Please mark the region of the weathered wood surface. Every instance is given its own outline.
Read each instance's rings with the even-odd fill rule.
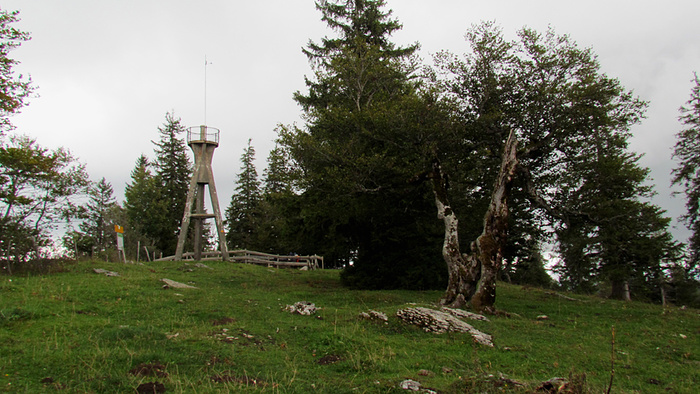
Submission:
[[[323,268],[324,264],[323,256],[313,255],[308,256],[292,255],[283,255],[271,254],[247,250],[233,250],[228,253],[227,260],[244,263],[278,267],[284,268],[288,267],[297,268],[306,267],[309,269]],[[221,251],[214,251],[212,252],[201,252],[201,261],[208,261],[221,260]],[[182,254],[181,260],[194,260],[194,253],[189,252]],[[154,261],[174,261],[176,256],[168,256]]]
[[[461,253],[458,235],[458,220],[448,200],[448,181],[439,160],[435,159],[432,174],[433,188],[438,216],[444,223],[443,257],[448,267],[448,286],[440,304],[455,308],[462,308],[469,302],[476,311],[494,313],[496,275],[502,261],[502,252],[507,236],[508,212],[507,202],[510,186],[518,165],[517,152],[517,138],[512,130],[504,147],[501,166],[491,197],[490,205],[484,217],[482,234],[471,245],[470,253]]]

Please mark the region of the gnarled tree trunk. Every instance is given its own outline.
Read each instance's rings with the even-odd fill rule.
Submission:
[[[496,276],[502,261],[502,253],[507,237],[508,210],[507,201],[509,189],[517,166],[517,141],[513,132],[511,132],[505,146],[500,171],[493,190],[489,207],[485,215],[482,234],[471,245],[471,253],[465,254],[460,252],[458,236],[458,220],[449,203],[447,196],[447,186],[446,177],[438,160],[433,163],[433,185],[438,216],[445,223],[445,236],[443,246],[443,257],[448,267],[448,287],[440,303],[453,307],[464,307],[469,302],[475,310],[494,313]]]

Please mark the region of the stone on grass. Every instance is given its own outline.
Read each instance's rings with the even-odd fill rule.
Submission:
[[[421,389],[421,383],[410,379],[406,379],[400,383],[400,388],[405,390],[418,391]]]
[[[174,281],[169,279],[164,278],[160,280],[165,283],[164,289],[165,288],[171,288],[190,289],[196,289],[197,287],[192,286],[182,283]]]
[[[367,312],[360,312],[359,317],[364,319],[371,320],[378,320],[389,323],[388,322],[388,318],[386,314],[378,311],[371,310]]]
[[[109,277],[115,277],[120,276],[119,273],[106,270],[98,268],[94,268],[93,271],[98,274],[103,274]]]
[[[287,305],[285,310],[293,314],[307,315],[311,315],[315,314],[318,308],[313,303],[304,301],[300,301],[292,305]]]
[[[410,379],[405,379],[407,380],[403,380],[400,384],[399,387],[404,390],[414,391],[424,393],[432,394],[436,394],[437,392],[433,390],[425,388],[422,388],[422,387],[421,383]]]
[[[459,309],[455,309],[446,307],[442,307],[441,310],[459,318],[474,320],[485,321],[490,321],[488,318],[482,315],[463,310]]]
[[[431,332],[439,334],[449,332],[460,332],[469,333],[473,337],[475,341],[486,346],[494,347],[491,336],[476,329],[462,320],[448,313],[428,308],[420,307],[411,307],[397,311],[397,317],[404,321],[418,326],[422,328],[427,332]]]

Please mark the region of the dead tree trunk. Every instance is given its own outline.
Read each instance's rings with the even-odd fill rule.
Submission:
[[[438,216],[445,223],[445,235],[443,247],[443,257],[448,267],[448,287],[440,303],[453,307],[465,307],[468,301],[477,311],[494,312],[496,276],[502,261],[502,253],[507,237],[508,210],[507,201],[510,185],[517,166],[517,141],[513,132],[511,132],[504,148],[501,167],[492,193],[489,207],[485,215],[482,234],[471,245],[470,254],[462,254],[459,249],[457,218],[448,201],[446,179],[438,160],[434,163],[433,174],[433,184]]]
[[[445,228],[444,239],[442,254],[448,269],[448,284],[446,292],[440,303],[455,308],[463,308],[476,290],[476,286],[480,271],[480,266],[473,255],[462,254],[459,247],[458,226],[458,220],[450,205],[447,195],[447,179],[442,169],[440,162],[436,159],[433,164],[433,174],[432,179],[436,205],[439,219],[443,220]]]

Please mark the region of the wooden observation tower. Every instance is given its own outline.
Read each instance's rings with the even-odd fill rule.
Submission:
[[[215,185],[212,167],[213,152],[218,145],[220,130],[204,125],[188,128],[187,141],[194,154],[195,160],[194,169],[189,188],[174,260],[182,260],[184,248],[191,220],[194,220],[194,259],[200,261],[202,256],[202,241],[204,221],[211,218],[215,219],[222,260],[226,261],[228,257],[224,228]],[[205,186],[209,185],[209,192],[213,213],[207,213],[204,203]]]

